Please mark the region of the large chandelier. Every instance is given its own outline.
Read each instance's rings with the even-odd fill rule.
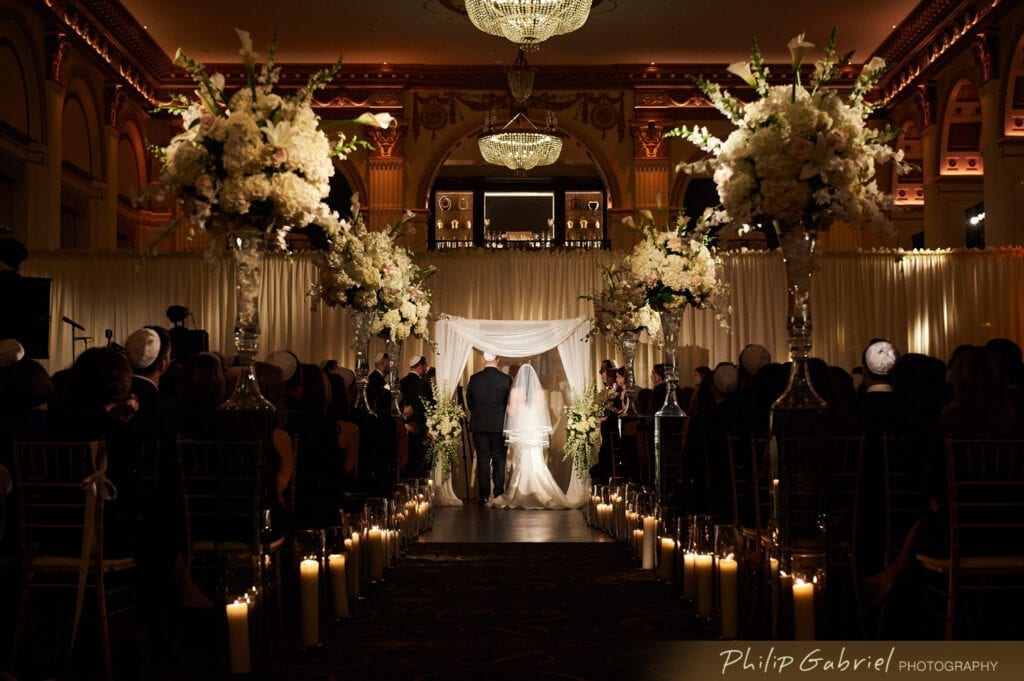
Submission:
[[[562,140],[556,131],[556,118],[549,111],[544,130],[540,129],[530,121],[528,117],[522,113],[518,113],[501,128],[496,130],[493,114],[489,114],[486,120],[485,127],[478,141],[481,154],[486,162],[501,165],[520,173],[540,165],[549,165],[558,160],[562,147]]]
[[[465,9],[472,23],[479,29],[487,33],[502,36],[528,50],[537,49],[540,43],[548,38],[577,30],[587,21],[593,0],[465,0]]]

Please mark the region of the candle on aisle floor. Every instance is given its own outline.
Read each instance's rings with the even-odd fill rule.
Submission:
[[[229,639],[230,671],[235,674],[246,674],[251,672],[251,663],[248,618],[248,604],[244,601],[237,601],[226,605]]]
[[[333,614],[335,618],[345,618],[349,616],[348,585],[348,578],[346,570],[346,556],[342,554],[330,554],[328,558],[328,565],[331,583],[331,592],[333,607]]]
[[[806,582],[798,577],[793,584],[794,640],[815,640],[814,584]]]
[[[638,557],[640,556],[643,539],[643,530],[638,528],[633,530],[633,534],[632,547],[634,554]]]
[[[300,562],[300,643],[305,646],[316,646],[319,642],[319,582],[320,562],[308,557]]]
[[[697,598],[697,615],[703,617],[712,617],[714,613],[713,582],[713,557],[708,554],[698,554],[695,558],[695,567]]]
[[[353,600],[358,600],[361,596],[361,587],[362,575],[364,572],[363,561],[364,559],[360,532],[354,531],[351,538],[352,546],[352,554],[347,563],[347,572],[350,567],[353,574],[351,596]]]
[[[683,596],[689,598],[695,597],[696,593],[696,576],[695,572],[696,558],[696,554],[690,551],[686,551],[683,555]]]
[[[371,581],[378,581],[382,579],[384,563],[384,539],[382,531],[379,527],[373,526],[368,532],[369,554],[369,567],[368,576]]]
[[[676,561],[675,542],[671,537],[661,537],[661,546],[659,568],[659,578],[664,581],[669,581],[673,580]]]
[[[736,639],[738,635],[738,567],[737,562],[730,553],[727,557],[718,559],[722,635],[723,639]]]
[[[644,516],[643,523],[642,569],[649,570],[655,569],[655,549],[657,529],[657,518],[650,516]]]

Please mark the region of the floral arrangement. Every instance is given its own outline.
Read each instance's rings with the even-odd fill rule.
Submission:
[[[205,231],[238,217],[271,235],[283,250],[286,231],[311,224],[326,225],[337,219],[324,201],[330,190],[329,181],[334,172],[332,157],[343,158],[366,142],[340,136],[332,145],[311,105],[312,94],[330,82],[340,67],[340,62],[313,75],[307,85],[288,97],[272,92],[281,72],[275,62],[276,38],[270,44],[266,61],[260,65],[248,32],[236,29],[242,44],[240,52],[246,73],[246,85],[230,95],[225,89],[224,74],[208,74],[203,65],[179,49],[173,62],[187,71],[198,86],[194,100],[182,94],[173,96],[173,103],[158,108],[180,116],[184,131],[173,138],[167,147],[151,149],[164,162],[159,181],[152,191],[158,198],[168,194],[178,198],[183,216],[166,227],[161,238],[185,221]],[[389,114],[364,114],[351,122],[387,128],[394,121]]]
[[[667,210],[659,209],[662,220],[660,226],[653,212],[648,210],[639,210],[639,224],[628,216],[622,221],[640,231],[644,237],[625,261],[632,274],[643,284],[647,303],[653,311],[679,310],[688,305],[699,309],[713,308],[722,323],[726,323],[728,286],[718,278],[722,260],[711,250],[709,224],[706,220],[698,220],[693,228],[689,226],[686,215],[681,211],[670,221]]]
[[[903,153],[884,144],[896,135],[892,129],[875,130],[864,123],[874,107],[863,98],[885,71],[884,61],[876,57],[864,65],[846,97],[826,86],[849,61],[852,54],[836,55],[836,34],[833,29],[821,60],[816,62],[809,90],[801,85],[800,70],[804,54],[813,47],[801,34],[789,42],[794,77],[790,85],[769,86],[768,73],[755,40],[751,62],[734,63],[727,69],[755,89],[759,99],[744,104],[712,82],[698,80],[698,85],[718,110],[737,126],[724,142],[714,137],[703,127],[680,127],[666,134],[684,137],[713,155],[708,160],[679,165],[688,173],[712,173],[724,211],[715,212],[714,220],[721,223],[753,224],[764,218],[774,220],[782,230],[802,226],[812,230],[826,230],[834,220],[842,220],[854,224],[871,223],[877,230],[890,231],[891,196],[880,191],[874,178],[876,164],[894,161],[902,174],[911,168],[903,160]]]
[[[410,336],[427,337],[431,292],[424,283],[436,270],[415,265],[409,252],[395,243],[394,239],[405,230],[411,212],[387,231],[373,231],[368,229],[360,214],[358,194],[352,199],[351,218],[341,220],[327,230],[328,249],[313,251],[313,259],[318,268],[318,279],[308,293],[314,301],[322,301],[330,306],[346,307],[356,311],[373,313],[370,333],[390,335],[393,340],[404,340]]]
[[[566,438],[564,448],[563,461],[572,458],[574,467],[581,478],[589,474],[589,470],[596,462],[596,451],[601,442],[600,425],[604,407],[604,391],[599,390],[594,384],[574,391],[568,410],[566,422]]]
[[[435,461],[440,460],[444,478],[448,478],[457,459],[462,441],[463,425],[465,411],[455,400],[453,391],[446,388],[438,391],[436,383],[433,379],[431,385],[435,399],[434,403],[424,400],[424,404],[429,440],[426,452],[427,463],[432,466]]]
[[[599,333],[616,342],[625,334],[636,333],[646,330],[652,338],[660,332],[660,318],[647,303],[645,284],[623,263],[615,263],[603,268],[603,289],[590,296],[580,296],[591,301],[594,307],[594,316],[592,324],[592,333]]]

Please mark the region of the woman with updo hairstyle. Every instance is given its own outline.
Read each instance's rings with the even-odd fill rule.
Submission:
[[[184,427],[189,435],[200,438],[216,436],[218,410],[226,398],[226,382],[222,360],[212,353],[202,352],[192,357],[184,366],[177,382],[177,397],[185,412]]]

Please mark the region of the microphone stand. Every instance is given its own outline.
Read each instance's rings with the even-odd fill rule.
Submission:
[[[92,336],[80,336],[76,334],[76,328],[85,331],[85,328],[80,325],[74,323],[70,320],[66,318],[62,318],[62,321],[72,326],[72,340],[71,345],[72,363],[74,363],[76,356],[76,342],[83,342],[87,350],[88,344],[92,339]]]

